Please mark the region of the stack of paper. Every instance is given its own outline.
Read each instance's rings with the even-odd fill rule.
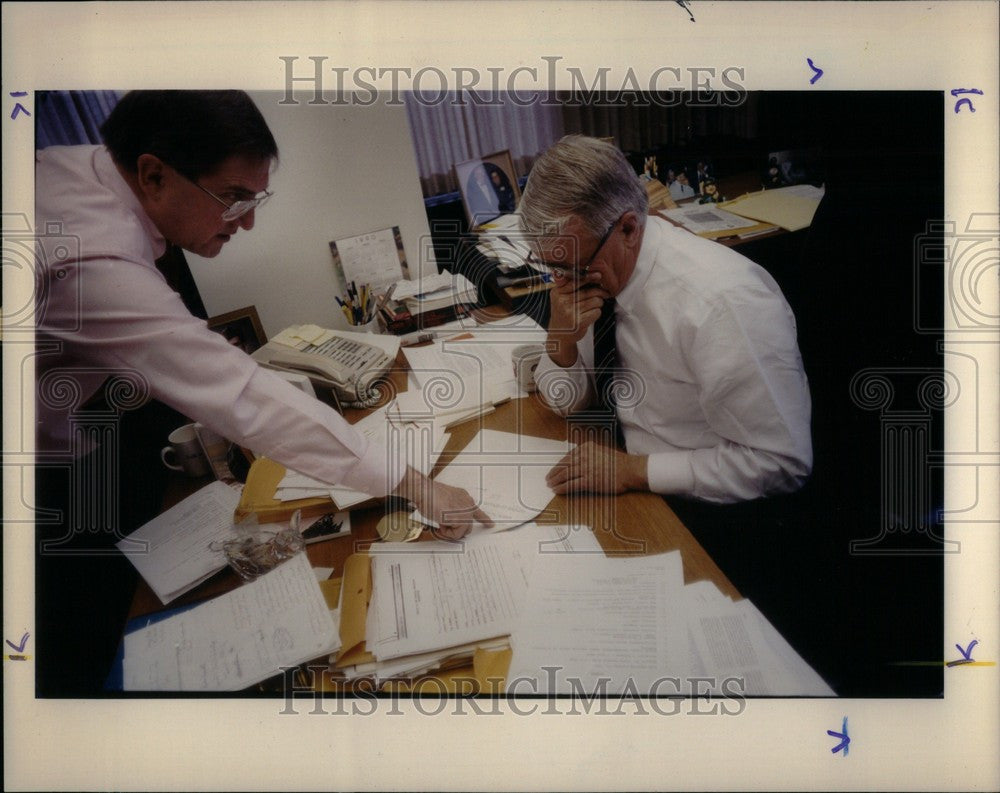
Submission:
[[[503,320],[479,325],[464,334],[446,339],[441,339],[424,346],[403,348],[410,368],[410,382],[421,389],[431,382],[437,395],[436,402],[447,408],[449,400],[461,400],[470,388],[482,396],[484,402],[527,395],[518,387],[512,361],[512,352],[516,347],[526,344],[544,344],[546,335],[544,330],[530,318],[523,315],[514,315]]]
[[[749,600],[731,601],[707,581],[685,587],[688,627],[692,643],[694,675],[710,676],[720,683],[726,679],[741,681],[743,694],[750,696],[836,696],[834,692],[801,657]],[[722,693],[717,686],[712,693]],[[731,685],[728,693],[735,693]]]
[[[344,651],[363,639],[365,650],[359,663],[341,664],[339,672],[347,678],[372,677],[377,679],[410,678],[458,664],[468,664],[475,650],[497,650],[507,647],[510,628],[524,605],[528,577],[537,559],[550,554],[592,555],[603,553],[592,532],[584,527],[527,525],[512,533],[472,536],[462,542],[396,543],[376,544],[370,550],[370,603],[365,614],[363,631],[358,624],[363,600],[352,603],[347,599],[358,586],[347,587],[347,569],[341,604],[345,630]]]
[[[480,228],[477,247],[486,256],[496,260],[498,269],[504,273],[520,269],[528,265],[535,267],[531,257],[532,250],[530,240],[520,229],[519,215],[513,214],[504,216]]]
[[[226,566],[227,562],[221,547],[222,541],[234,536],[233,514],[241,496],[237,490],[218,480],[198,491],[144,525],[116,545],[129,559],[164,605],[193,588]]]
[[[745,230],[757,225],[755,221],[750,221],[746,218],[720,208],[712,204],[689,204],[685,206],[668,210],[661,210],[661,214],[692,232],[701,236],[712,237],[731,235],[736,236],[741,230]]]
[[[393,292],[393,299],[403,303],[412,315],[463,303],[477,303],[476,287],[462,275],[445,271],[438,274],[414,280],[403,279],[396,283]]]
[[[124,689],[132,691],[238,691],[280,673],[284,669],[327,655],[340,647],[339,630],[305,554],[301,552],[261,577],[211,601],[124,636]]]
[[[749,601],[731,602],[709,581],[684,586],[679,552],[655,556],[619,559],[577,554],[540,557],[532,570],[526,598],[531,607],[524,609],[511,634],[512,660],[506,681],[509,692],[664,695],[714,694],[760,696],[834,696],[828,685],[812,670]]]

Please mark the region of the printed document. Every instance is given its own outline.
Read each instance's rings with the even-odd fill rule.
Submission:
[[[680,554],[675,552],[646,557],[614,558],[590,554],[559,554],[539,556],[532,570],[525,607],[511,634],[512,659],[507,679],[508,694],[598,693],[657,694],[657,680],[686,676],[689,654],[682,602],[683,576]],[[669,685],[661,693],[676,693],[676,688]]]
[[[716,600],[712,603],[704,603],[688,609],[688,620],[700,665],[695,670],[696,674],[714,677],[719,685],[725,680],[740,681],[740,688],[731,688],[730,693],[739,693],[749,696],[834,696],[834,692],[788,643],[749,600],[733,602]]]
[[[366,631],[366,646],[380,662],[401,656],[434,651],[508,635],[514,620],[522,608],[530,572],[539,559],[555,556],[586,557],[604,556],[592,531],[585,527],[528,525],[515,532],[484,534],[459,542],[385,543],[371,546],[372,594]]]
[[[239,502],[239,491],[220,481],[214,481],[144,525],[115,545],[124,553],[160,599],[164,605],[193,588],[226,566],[226,559],[220,547],[222,541],[232,536],[234,511]]]
[[[340,647],[339,631],[305,553],[300,553],[261,577],[211,601],[126,635],[124,641],[124,689],[132,691],[230,691],[243,689],[279,673],[282,669],[324,656]]]

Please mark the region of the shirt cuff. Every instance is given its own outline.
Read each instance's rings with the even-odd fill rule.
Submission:
[[[650,491],[661,494],[693,493],[695,489],[695,483],[693,471],[691,465],[691,452],[687,451],[651,453],[647,459],[647,477]]]

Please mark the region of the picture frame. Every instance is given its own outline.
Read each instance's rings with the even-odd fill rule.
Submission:
[[[510,151],[506,149],[458,163],[454,166],[469,227],[473,229],[502,215],[514,212],[520,199],[520,191]]]
[[[232,344],[248,354],[253,353],[267,342],[267,337],[262,326],[255,306],[251,305],[209,318],[207,322],[209,329],[222,335]]]

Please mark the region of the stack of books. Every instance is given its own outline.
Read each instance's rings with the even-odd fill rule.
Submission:
[[[381,320],[387,332],[399,335],[442,325],[465,317],[474,306],[474,302],[470,303],[458,303],[418,312],[414,315],[404,302],[389,300],[383,306],[380,312]]]
[[[463,276],[443,272],[437,275],[412,281],[404,279],[396,283],[390,293],[392,297],[384,301],[380,311],[381,321],[389,333],[401,334],[438,326],[465,317],[478,301],[475,286]]]

